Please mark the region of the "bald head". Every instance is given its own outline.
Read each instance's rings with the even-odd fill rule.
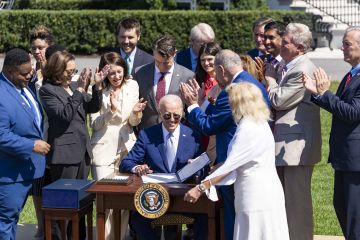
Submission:
[[[215,65],[216,79],[220,88],[224,90],[226,86],[230,84],[232,80],[235,75],[236,74],[243,70],[242,63],[240,56],[236,53],[230,50],[226,49],[224,49],[217,53],[215,57]]]
[[[231,50],[225,49],[223,50],[222,50],[216,55],[215,60],[215,65],[220,65],[224,67],[226,71],[228,71],[233,74],[242,70],[242,63],[239,55]]]

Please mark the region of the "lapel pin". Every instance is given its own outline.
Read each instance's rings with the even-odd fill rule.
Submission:
[[[186,137],[185,133],[184,135],[183,133],[183,137]]]

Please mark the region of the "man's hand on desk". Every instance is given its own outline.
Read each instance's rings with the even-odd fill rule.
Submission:
[[[140,176],[147,175],[145,174],[153,173],[153,171],[149,168],[147,164],[143,164],[145,165],[138,165],[135,169],[135,173]]]

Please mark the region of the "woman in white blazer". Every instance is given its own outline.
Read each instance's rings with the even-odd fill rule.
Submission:
[[[137,82],[131,79],[124,79],[128,74],[128,70],[126,62],[120,57],[118,53],[112,52],[103,55],[100,60],[99,67],[96,72],[96,78],[104,78],[104,88],[102,94],[102,105],[100,111],[91,115],[91,126],[93,130],[91,141],[93,156],[91,167],[92,175],[93,179],[98,180],[103,178],[117,171],[120,162],[127,154],[133,146],[136,140],[133,128],[141,122],[142,112],[146,103],[141,103],[138,98],[139,96],[139,88]],[[110,220],[112,214],[108,214],[106,225],[106,239],[114,239],[113,232],[111,229],[112,224]],[[126,231],[128,220],[128,211],[122,213],[121,225],[122,240]]]

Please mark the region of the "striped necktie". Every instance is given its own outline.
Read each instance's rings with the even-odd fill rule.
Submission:
[[[157,86],[156,95],[155,97],[157,105],[158,105],[160,100],[164,95],[165,97],[166,87],[166,82],[165,77],[166,73],[161,73],[161,76],[158,81]]]
[[[41,124],[41,117],[39,113],[38,109],[30,99],[27,95],[23,88],[21,90],[21,94],[27,101],[34,115],[35,119],[36,122],[39,128],[40,128]]]

